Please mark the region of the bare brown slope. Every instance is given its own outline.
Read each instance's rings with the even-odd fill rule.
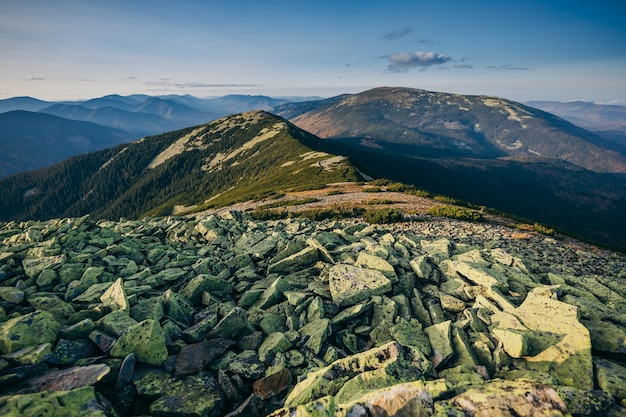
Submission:
[[[403,153],[411,153],[417,156],[438,157],[460,156],[484,158],[513,157],[537,157],[563,160],[596,172],[611,173],[626,173],[626,156],[608,148],[598,136],[548,113],[511,101],[496,97],[484,96],[469,96],[425,91],[416,89],[383,87],[344,97],[339,100],[329,99],[328,105],[320,105],[291,119],[294,124],[323,138],[350,138],[360,140],[362,145],[393,151],[393,147],[403,146]],[[294,110],[295,103],[278,108],[278,114],[297,114]]]

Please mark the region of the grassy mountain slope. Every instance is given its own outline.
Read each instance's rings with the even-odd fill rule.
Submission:
[[[359,139],[362,145],[384,150],[391,147],[403,146],[403,152],[414,156],[494,158],[508,156],[531,156],[563,160],[597,172],[626,173],[626,156],[604,146],[602,140],[595,135],[548,113],[497,97],[481,96],[466,96],[413,89],[384,87],[316,103],[314,109],[307,109],[306,103],[287,104],[278,109],[278,115],[289,117],[294,124],[323,138],[346,138]]]
[[[22,174],[0,182],[0,192],[8,197],[0,203],[0,219],[39,219],[80,215],[90,213],[96,217],[113,218],[172,214],[176,206],[176,212],[192,211],[215,205],[272,195],[288,190],[322,186],[326,183],[360,179],[359,175],[344,158],[315,151],[321,140],[299,129],[282,119],[264,112],[251,112],[220,119],[201,126],[146,138],[128,145],[73,158],[50,168]]]
[[[0,178],[20,172],[53,164],[71,156],[117,145],[131,140],[132,136],[119,130],[106,127],[89,122],[68,120],[51,115],[18,110],[0,114],[0,170]]]

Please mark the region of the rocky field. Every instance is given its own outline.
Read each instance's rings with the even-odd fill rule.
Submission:
[[[314,222],[309,220],[253,221],[241,212],[227,211],[214,216],[111,222],[86,218],[0,224],[0,416],[409,416],[626,416],[626,256],[568,240],[559,240],[490,223],[470,223],[424,216],[393,225],[370,225],[356,220]]]

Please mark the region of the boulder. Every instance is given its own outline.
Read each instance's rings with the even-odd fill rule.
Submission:
[[[123,358],[133,352],[137,361],[159,366],[163,364],[167,358],[168,352],[165,343],[165,336],[159,322],[149,319],[132,326],[123,332],[115,344],[110,351],[111,356],[121,358]]]
[[[428,336],[432,350],[432,355],[431,360],[435,368],[439,368],[454,355],[454,351],[452,343],[451,330],[452,322],[449,320],[447,321],[430,326],[424,329],[424,333]]]
[[[135,373],[134,382],[138,394],[157,399],[150,404],[150,413],[155,416],[188,417],[202,416],[207,417],[215,417],[220,416],[223,405],[223,397],[216,380],[208,375],[191,375],[179,377],[171,377],[167,372],[152,369],[144,372]]]
[[[592,389],[594,385],[591,350],[591,341],[589,332],[578,319],[578,312],[577,308],[549,297],[551,292],[541,288],[535,288],[529,292],[523,303],[511,313],[518,318],[531,331],[526,334],[533,349],[530,354],[515,362],[520,368],[533,370],[548,373],[556,378],[561,385],[572,386],[581,389]]]
[[[596,376],[598,387],[614,396],[617,400],[622,400],[626,399],[626,367],[614,361],[598,358],[593,360],[596,371]]]
[[[502,417],[525,416],[547,416],[556,417],[561,416],[565,417],[569,415],[566,405],[553,388],[548,386],[529,381],[514,381],[494,380],[474,387],[452,398],[450,403],[458,407],[467,415],[479,417]]]
[[[381,295],[391,290],[391,281],[379,271],[370,269],[362,268],[344,264],[336,264],[329,269],[329,281],[330,291],[333,301],[340,306],[350,306],[365,300],[374,295]]]
[[[341,398],[347,398],[353,396],[357,399],[356,392],[363,392],[374,388],[378,389],[399,383],[417,380],[430,370],[430,364],[418,350],[405,347],[396,342],[392,342],[356,355],[337,360],[330,365],[317,371],[311,373],[292,390],[285,400],[285,407],[289,408],[314,401],[325,396],[336,396],[341,390]],[[362,375],[371,372],[375,373],[363,378]],[[347,382],[348,386],[344,387]]]
[[[360,252],[356,261],[356,265],[362,267],[379,271],[393,283],[398,282],[398,277],[396,272],[393,266],[385,259],[381,257],[364,252]]]
[[[104,293],[100,298],[100,300],[105,308],[108,308],[112,310],[129,310],[130,307],[123,284],[122,278],[118,278]]]
[[[94,387],[90,386],[68,391],[57,391],[38,393],[12,395],[8,396],[0,397],[0,415],[13,416],[20,417],[18,416],[83,417],[105,417],[109,416],[109,409],[100,403],[98,397],[95,392]]]
[[[12,318],[0,324],[0,351],[3,353],[9,353],[24,348],[47,343],[54,343],[62,327],[49,312],[36,311],[28,314]]]

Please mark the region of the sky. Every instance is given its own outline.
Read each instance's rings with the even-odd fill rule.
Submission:
[[[626,3],[622,0],[567,1],[405,0],[307,0],[106,0],[3,0],[0,15],[0,99],[18,96],[30,96],[46,100],[78,100],[113,94],[190,94],[199,97],[220,96],[228,94],[258,94],[274,96],[331,96],[362,91],[379,86],[396,86],[462,94],[493,95],[519,101],[542,100],[585,100],[626,105]]]

